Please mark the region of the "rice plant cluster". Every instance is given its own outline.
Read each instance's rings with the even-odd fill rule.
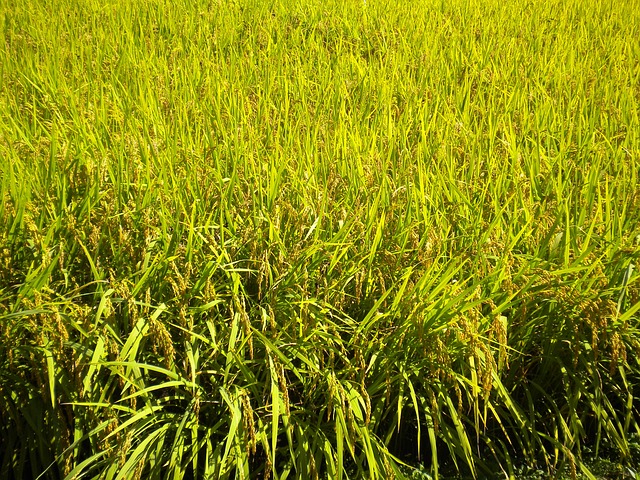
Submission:
[[[586,462],[588,456],[606,457],[630,472],[638,469],[640,422],[640,5],[637,0],[188,0],[1,0],[0,11],[0,478],[131,479],[151,478],[274,479],[446,478],[450,475],[515,477],[522,467],[595,479]]]

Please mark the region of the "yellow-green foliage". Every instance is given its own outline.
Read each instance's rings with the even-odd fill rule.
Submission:
[[[0,477],[7,478],[400,478],[424,471],[437,478],[455,470],[476,476],[498,471],[512,476],[516,465],[590,475],[584,463],[586,448],[637,469],[639,457],[630,438],[638,433],[640,197],[640,6],[636,0],[420,0],[408,2],[380,0],[2,0],[0,12]]]

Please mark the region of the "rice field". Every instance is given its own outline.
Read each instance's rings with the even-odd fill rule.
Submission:
[[[545,478],[637,478],[640,464],[640,7],[638,0],[417,0],[410,2],[374,0],[1,0],[0,17],[0,479],[257,479],[526,478],[533,471]],[[592,467],[592,458],[605,458],[614,466],[604,475]]]

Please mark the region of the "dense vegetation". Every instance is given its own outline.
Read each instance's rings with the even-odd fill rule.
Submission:
[[[639,466],[640,376],[640,201],[640,6],[636,0],[419,0],[408,2],[377,0],[1,0],[0,17],[0,478],[401,478],[406,476],[515,475],[520,467],[590,477],[586,459],[604,455],[630,473]]]

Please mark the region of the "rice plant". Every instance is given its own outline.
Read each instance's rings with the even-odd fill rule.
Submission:
[[[590,457],[603,457],[630,472],[639,471],[640,305],[640,6],[636,0],[489,0],[347,1],[230,0],[2,0],[0,12],[0,477],[17,479],[254,478],[517,478],[526,468],[550,476],[597,478]]]

